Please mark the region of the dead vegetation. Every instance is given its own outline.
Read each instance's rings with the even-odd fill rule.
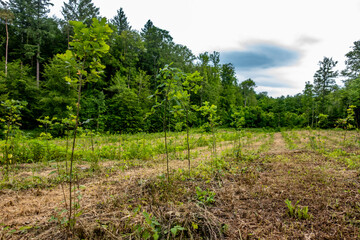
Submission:
[[[210,149],[202,148],[193,160],[194,166],[191,177],[188,177],[186,161],[172,160],[170,183],[165,176],[165,165],[159,161],[155,164],[139,165],[128,169],[114,167],[117,161],[103,164],[99,173],[87,176],[79,180],[84,189],[80,189],[82,198],[80,202],[82,214],[79,216],[75,231],[71,233],[67,232],[62,219],[66,213],[62,212],[64,208],[62,187],[58,184],[51,187],[31,188],[24,190],[0,189],[0,239],[189,239],[359,239],[360,215],[360,186],[358,169],[349,169],[339,157],[333,157],[321,148],[313,149],[309,142],[291,150],[280,133],[274,133],[273,137],[259,137],[253,142],[249,141],[238,158],[234,157],[231,141],[225,143],[218,149],[224,153],[216,159],[211,158]],[[308,208],[308,216],[303,218],[291,215],[285,201],[289,200],[301,209]],[[300,145],[296,139],[306,139],[306,131],[295,133],[301,136],[293,140],[293,145]],[[357,150],[352,146],[352,155]],[[287,135],[292,137],[292,131]]]

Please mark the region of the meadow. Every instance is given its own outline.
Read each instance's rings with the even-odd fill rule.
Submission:
[[[74,161],[73,211],[75,219],[68,219],[69,197],[69,170],[70,141],[63,139],[30,138],[23,136],[13,137],[10,147],[9,164],[0,166],[0,239],[216,239],[360,239],[360,135],[358,131],[300,129],[276,132],[259,129],[244,129],[237,131],[230,129],[218,129],[215,135],[197,130],[190,130],[190,169],[188,160],[186,132],[171,132],[167,137],[167,152],[162,133],[149,134],[141,133],[130,135],[98,135],[92,132],[83,132],[77,140]],[[1,141],[2,148],[6,142]]]

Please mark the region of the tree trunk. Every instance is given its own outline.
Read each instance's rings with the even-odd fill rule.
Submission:
[[[67,30],[67,41],[68,45],[67,43],[68,47],[68,50],[70,50],[70,43],[69,45],[70,41],[70,35],[69,30],[70,32],[70,27],[68,23]]]
[[[167,130],[166,128],[167,122],[166,120],[167,116],[166,112],[167,110],[167,103],[168,105],[167,95],[166,97],[164,109],[163,124],[164,137],[165,145],[166,157],[167,173],[167,179],[169,184],[169,160],[168,156],[167,139],[167,132],[166,134]]]
[[[6,44],[5,59],[5,77],[7,77],[7,70],[8,54],[8,46],[9,38],[8,25],[7,18],[5,22],[6,32]]]
[[[71,153],[70,163],[69,182],[69,199],[70,203],[69,208],[69,227],[74,227],[71,221],[73,221],[72,214],[73,214],[72,201],[72,182],[73,168],[74,156],[76,140],[78,126],[79,124],[79,120],[80,104],[81,96],[82,80],[82,76],[80,73],[79,78],[79,83],[78,96],[77,107],[76,118],[73,136],[72,152]]]
[[[189,177],[191,177],[191,169],[190,154],[189,136],[189,129],[188,114],[188,109],[185,109],[186,115],[186,122],[187,138],[187,153],[189,173]]]
[[[40,47],[38,43],[37,55],[36,60],[36,84],[38,89],[39,87],[39,83],[40,79],[39,81],[40,75],[40,65],[39,61],[40,55]]]

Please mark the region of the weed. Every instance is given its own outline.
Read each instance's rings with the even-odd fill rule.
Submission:
[[[299,201],[298,201],[293,205],[291,201],[287,199],[286,198],[285,202],[288,209],[287,210],[287,214],[291,217],[292,217],[296,218],[300,220],[305,219],[303,220],[310,219],[311,217],[311,216],[308,212],[308,206],[300,207],[298,205]]]
[[[156,240],[160,238],[161,230],[161,226],[157,219],[150,213],[143,211],[143,215],[145,219],[145,224],[143,225],[139,225],[139,224],[136,226],[137,232],[140,238],[146,240],[151,238],[151,237],[155,240]]]
[[[297,146],[294,142],[292,138],[292,136],[291,138],[287,132],[283,132],[283,130],[281,133],[289,149],[296,149],[297,147]]]
[[[197,200],[206,205],[209,205],[214,203],[215,201],[214,196],[215,198],[215,192],[210,191],[207,189],[208,190],[203,190],[199,187],[196,187],[196,190]]]

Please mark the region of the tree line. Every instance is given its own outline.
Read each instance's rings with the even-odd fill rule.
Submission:
[[[172,76],[179,77],[179,81],[184,83],[189,75],[196,79],[196,90],[188,96],[187,108],[198,109],[205,106],[216,106],[216,111],[222,126],[230,127],[236,125],[240,117],[242,127],[278,128],[283,127],[321,127],[328,128],[342,125],[340,119],[346,119],[358,128],[360,113],[360,41],[355,41],[351,49],[346,55],[346,69],[340,72],[334,70],[337,64],[332,58],[324,57],[319,63],[319,68],[314,74],[314,78],[306,83],[302,92],[293,96],[269,97],[266,92],[256,93],[256,83],[251,79],[237,79],[234,66],[230,63],[220,64],[220,52],[205,52],[195,56],[188,47],[175,43],[168,31],[155,26],[149,19],[140,31],[134,30],[128,21],[124,10],[120,8],[115,16],[106,22],[112,31],[105,43],[110,47],[101,57],[102,68],[83,87],[81,94],[81,103],[80,122],[83,127],[99,131],[122,132],[153,132],[163,130],[163,111],[167,112],[166,121],[171,130],[184,130],[185,125],[181,126],[176,105],[180,106],[173,97],[166,109],[154,108],[157,104],[157,93],[162,91],[163,69],[171,69]],[[34,129],[38,127],[40,118],[66,119],[73,115],[77,106],[79,82],[70,82],[74,77],[84,73],[69,66],[69,62],[62,54],[74,49],[74,21],[80,22],[89,28],[93,23],[95,18],[102,22],[99,10],[90,0],[69,0],[62,5],[62,20],[48,15],[52,4],[50,0],[0,0],[0,50],[3,56],[0,63],[0,99],[2,106],[0,110],[0,118],[6,115],[8,110],[6,100],[15,100],[24,106],[21,112],[23,129]],[[206,120],[200,111],[189,111],[186,121],[190,126],[201,126]],[[100,56],[88,54],[93,59],[82,59],[90,65],[98,60]],[[345,78],[343,87],[336,86],[335,79],[341,75]],[[85,45],[90,43],[94,49],[98,48],[96,42],[81,38]],[[87,28],[83,26],[84,36]],[[351,118],[348,109],[352,109]]]

